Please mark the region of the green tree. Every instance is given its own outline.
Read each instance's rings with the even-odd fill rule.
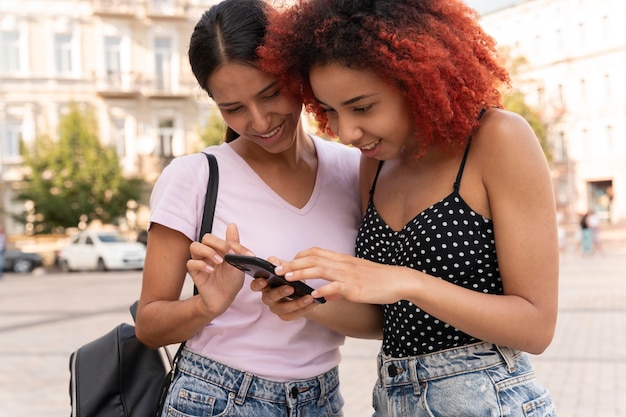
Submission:
[[[546,124],[542,121],[540,112],[532,108],[527,104],[523,93],[516,90],[503,93],[503,100],[504,108],[513,112],[520,114],[530,125],[537,137],[548,162],[551,162],[551,156],[550,147],[548,143]]]
[[[29,206],[30,210],[18,217],[32,233],[47,233],[70,227],[75,227],[81,222],[88,223],[97,219],[105,223],[115,223],[119,217],[126,214],[128,200],[140,200],[142,181],[138,179],[128,179],[123,176],[118,157],[114,149],[102,146],[97,133],[97,124],[92,111],[81,111],[77,105],[72,105],[68,114],[61,119],[59,127],[59,138],[56,142],[46,137],[38,138],[34,149],[23,149],[24,162],[27,170],[22,187],[18,192],[18,199],[32,202]]]
[[[527,120],[538,139],[548,163],[552,161],[550,147],[548,141],[547,128],[546,124],[543,120],[541,112],[527,104],[524,95],[519,89],[514,88],[502,92],[504,108],[511,111],[519,114]],[[508,70],[514,85],[521,85],[532,81],[522,79],[520,76],[528,62],[526,58],[521,56],[513,58],[508,48],[503,48],[499,51],[506,61]]]
[[[224,140],[226,128],[226,124],[221,117],[218,112],[212,112],[207,121],[207,125],[200,131],[200,140],[203,146],[206,147],[221,144]]]

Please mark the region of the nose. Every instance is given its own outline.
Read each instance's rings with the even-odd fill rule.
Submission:
[[[270,112],[263,108],[263,106],[251,106],[250,111],[251,118],[250,120],[251,126],[253,130],[259,133],[263,133],[267,131],[271,128],[271,116]]]
[[[344,118],[342,119],[338,118],[336,122],[336,130],[331,125],[331,129],[337,133],[339,137],[340,141],[346,145],[351,145],[358,141],[363,135],[362,129],[356,124],[348,118]]]

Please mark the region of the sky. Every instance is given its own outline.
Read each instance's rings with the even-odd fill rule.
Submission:
[[[477,10],[480,14],[484,14],[504,7],[512,4],[520,2],[520,0],[465,0],[466,3],[471,7]]]

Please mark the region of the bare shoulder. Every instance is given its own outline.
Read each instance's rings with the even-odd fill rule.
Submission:
[[[486,164],[490,161],[496,163],[513,163],[522,160],[530,161],[545,160],[539,141],[528,122],[519,114],[505,110],[493,108],[487,111],[481,120],[480,126],[474,135],[472,145]]]

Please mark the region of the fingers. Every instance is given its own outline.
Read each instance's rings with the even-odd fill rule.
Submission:
[[[249,255],[254,256],[254,253],[244,246],[240,244],[238,230],[236,224],[228,224],[225,236],[225,240],[220,238],[213,234],[208,233],[203,236],[201,242],[204,248],[197,245],[192,244],[190,247],[192,258],[197,259],[203,259],[207,260],[213,258],[216,263],[221,263],[223,260],[223,256],[228,253]]]
[[[226,234],[226,240],[231,242],[240,243],[238,229],[236,225],[231,223],[227,225]]]
[[[322,286],[316,289],[311,293],[312,297],[318,298],[323,297],[328,300],[335,300],[343,297],[345,295],[341,292],[345,290],[345,286],[338,282],[332,282]]]
[[[279,316],[282,320],[289,321],[298,319],[317,306],[318,304],[314,302],[314,298],[309,295],[294,300],[287,298],[293,295],[294,290],[292,286],[286,285],[274,288],[268,286],[266,278],[257,278],[251,282],[251,289],[254,291],[262,291],[262,303],[266,304],[273,313]]]

